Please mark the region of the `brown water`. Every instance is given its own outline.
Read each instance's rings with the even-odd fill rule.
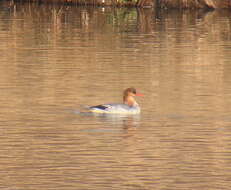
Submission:
[[[231,184],[231,34],[231,15],[228,11],[202,12],[184,12],[170,11],[156,12],[150,9],[140,10],[133,9],[83,8],[48,5],[18,4],[1,1],[0,6],[0,125],[0,190],[7,190],[126,190],[231,190]],[[146,96],[137,99],[143,111],[139,116],[96,116],[78,113],[84,106],[103,103],[120,102],[122,90],[133,85]]]

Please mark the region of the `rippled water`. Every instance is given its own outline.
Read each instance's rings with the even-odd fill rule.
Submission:
[[[231,190],[231,168],[231,64],[231,14],[227,11],[202,12],[182,11],[165,11],[157,12],[151,9],[138,10],[134,9],[120,9],[61,6],[6,2],[1,0],[0,5],[0,124],[0,190],[91,190],[121,189],[142,190],[154,189],[159,190]],[[122,91],[129,86],[134,86],[146,96],[137,99],[143,111],[139,116],[103,116],[79,113],[85,106],[103,103],[120,102]]]

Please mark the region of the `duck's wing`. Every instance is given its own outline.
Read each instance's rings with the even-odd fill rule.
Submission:
[[[105,110],[111,106],[107,105],[98,105],[96,106],[91,106],[90,109],[98,109]]]
[[[91,112],[104,113],[110,113],[127,114],[136,114],[140,112],[140,108],[137,106],[131,106],[124,104],[118,104],[115,103],[111,104],[105,104],[94,106],[92,106],[89,108]]]

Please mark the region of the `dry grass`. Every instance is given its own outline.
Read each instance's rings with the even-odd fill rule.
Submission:
[[[229,0],[159,0],[161,7],[172,8],[193,8],[210,8],[214,9],[219,8],[231,8],[231,1]]]
[[[206,8],[210,8],[214,9],[219,8],[231,8],[231,0],[27,0],[30,1],[38,1],[48,3],[52,2],[76,4],[77,5],[83,5],[104,6],[124,6],[151,7],[156,7],[157,3],[160,7],[164,8],[191,9]]]

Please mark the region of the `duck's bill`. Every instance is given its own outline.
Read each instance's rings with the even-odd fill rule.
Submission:
[[[136,96],[144,96],[144,94],[138,93],[136,93]]]

